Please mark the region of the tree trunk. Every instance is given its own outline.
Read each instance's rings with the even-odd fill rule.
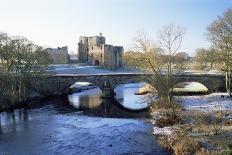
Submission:
[[[226,87],[227,93],[229,93],[230,98],[232,96],[231,91],[231,77],[229,73],[228,72],[227,70],[226,75]]]
[[[228,83],[229,91],[229,95],[231,98],[231,74],[229,74]]]
[[[170,89],[172,85],[172,79],[171,75],[172,77],[171,63],[171,53],[169,50],[169,54],[168,67],[168,73],[167,86],[168,100],[169,106],[171,103],[171,94]]]

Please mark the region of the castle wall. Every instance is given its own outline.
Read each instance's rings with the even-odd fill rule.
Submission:
[[[78,46],[78,59],[81,61],[86,62],[88,59],[87,44],[83,44],[79,43]]]
[[[53,64],[65,64],[69,63],[69,60],[68,49],[66,45],[65,47],[59,48],[60,47],[56,48],[47,48],[46,50],[49,55],[50,59],[54,60],[53,61]]]
[[[93,65],[99,65],[103,66],[104,64],[104,51],[102,46],[105,46],[103,45],[99,46],[91,46],[89,50],[89,57],[90,55],[89,63],[91,63]]]
[[[101,36],[87,37],[81,36],[79,40],[78,46],[79,60],[84,61],[82,62],[87,62],[93,65],[99,65],[107,69],[109,69],[113,70],[121,66],[122,66],[122,62],[123,48],[122,46],[118,46],[108,45],[105,44],[105,38],[100,35]]]

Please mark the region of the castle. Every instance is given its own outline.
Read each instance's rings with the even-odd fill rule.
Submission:
[[[104,38],[100,32],[100,36],[91,36],[93,37],[80,36],[78,46],[78,56],[79,60],[85,62],[89,63],[93,65],[98,65],[103,67],[107,69],[114,70],[122,66],[122,59],[124,50],[122,46],[117,46],[109,45],[105,44],[105,36]]]
[[[53,64],[65,64],[69,63],[68,47],[66,45],[65,47],[51,48],[47,48],[46,51],[49,55],[50,58],[53,62]]]

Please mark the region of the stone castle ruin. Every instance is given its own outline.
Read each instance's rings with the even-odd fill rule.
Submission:
[[[100,36],[91,36],[93,37],[80,36],[78,46],[78,57],[80,61],[89,63],[89,64],[102,66],[103,67],[107,69],[114,70],[122,66],[122,59],[124,50],[122,46],[117,46],[109,45],[105,44],[105,37],[103,37],[100,33]]]
[[[47,48],[46,51],[49,55],[50,58],[53,62],[53,64],[65,64],[69,63],[68,47],[66,45],[65,47],[51,48]]]

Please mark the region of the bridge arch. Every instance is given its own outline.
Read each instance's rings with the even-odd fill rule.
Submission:
[[[218,91],[225,91],[225,80],[223,76],[207,75],[175,75],[175,77],[173,79],[173,84],[174,86],[178,84],[178,83],[189,82],[195,82],[199,83],[203,85],[208,89],[209,93],[215,92]]]
[[[80,82],[79,81],[75,82],[75,83],[68,86],[64,92],[73,93],[77,92],[81,92],[87,90],[95,89],[95,88],[100,90],[102,93],[102,90],[97,86],[96,85],[89,82]]]

